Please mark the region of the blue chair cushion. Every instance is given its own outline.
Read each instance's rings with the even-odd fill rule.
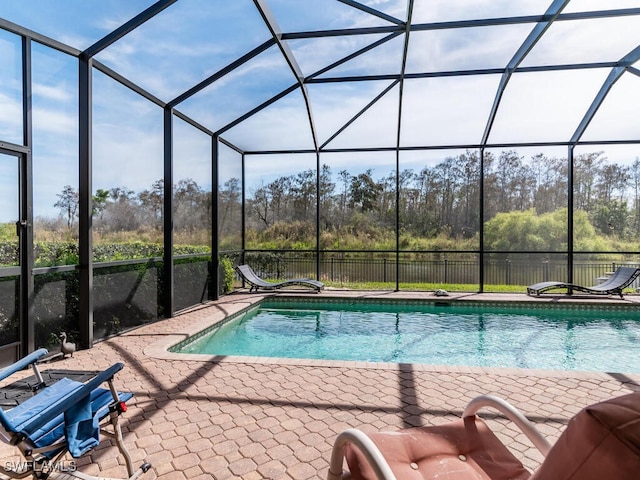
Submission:
[[[99,423],[109,412],[109,406],[113,401],[113,396],[110,390],[102,388],[94,389],[91,394],[70,407],[65,412],[58,415],[42,424],[34,422],[34,418],[42,415],[48,410],[61,402],[85,384],[65,378],[42,390],[33,397],[5,413],[13,431],[24,434],[39,448],[50,446],[59,442],[65,436],[70,453],[75,458],[79,457],[98,444],[99,440]],[[118,393],[119,401],[126,402],[134,395],[130,393]],[[52,458],[66,446],[61,445],[61,448],[44,453],[45,457]],[[22,428],[26,423],[30,423],[27,429]]]

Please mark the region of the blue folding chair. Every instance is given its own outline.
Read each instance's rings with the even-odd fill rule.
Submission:
[[[151,468],[151,464],[145,463],[135,470],[131,457],[124,444],[118,417],[126,410],[126,403],[134,394],[118,392],[113,385],[114,376],[125,366],[121,363],[116,363],[84,383],[68,378],[63,378],[50,385],[46,385],[36,362],[48,353],[46,349],[40,349],[0,371],[0,381],[29,366],[33,369],[37,384],[32,386],[33,396],[14,407],[0,412],[0,439],[6,443],[16,446],[25,460],[14,467],[6,463],[1,473],[13,478],[23,478],[31,476],[35,479],[43,479],[55,472],[87,480],[102,478],[83,474],[75,469],[75,462],[62,460],[68,452],[74,459],[83,456],[99,444],[101,435],[114,439],[119,450],[125,459],[129,480],[134,480]],[[108,383],[108,389],[99,387],[104,383]]]

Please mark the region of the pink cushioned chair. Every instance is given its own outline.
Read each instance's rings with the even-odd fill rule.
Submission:
[[[333,448],[328,480],[352,479],[357,480],[423,480],[427,479],[472,480],[631,480],[640,478],[640,391],[593,405],[584,409],[573,418],[553,447],[519,411],[505,401],[490,395],[480,396],[471,401],[464,411],[462,419],[443,425],[405,429],[398,432],[381,432],[368,435],[356,429],[345,430],[337,438]],[[522,464],[502,443],[476,414],[482,407],[493,407],[516,424],[546,458],[535,472],[529,472]],[[343,458],[347,459],[348,471],[343,471]]]

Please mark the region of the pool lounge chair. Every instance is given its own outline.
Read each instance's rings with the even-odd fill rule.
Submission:
[[[264,280],[257,275],[249,265],[239,265],[237,268],[238,273],[245,281],[251,285],[250,292],[260,289],[273,290],[291,286],[302,286],[314,289],[318,292],[325,288],[323,283],[312,279],[302,278],[290,279],[279,282],[269,282]]]
[[[599,480],[605,479],[628,480],[640,478],[640,391],[588,406],[572,418],[558,440],[552,446],[525,416],[504,400],[490,395],[478,396],[468,404],[459,420],[441,425],[411,428],[393,432],[378,432],[368,435],[357,429],[346,430],[338,435],[333,448],[327,480],[377,480],[439,479],[458,480]],[[513,422],[541,453],[544,460],[534,472],[529,471],[476,414],[483,407],[491,407]],[[349,471],[343,471],[344,458]]]
[[[623,266],[618,268],[610,278],[604,282],[598,285],[587,287],[569,283],[555,281],[538,283],[527,287],[527,294],[530,295],[534,294],[538,296],[542,293],[554,289],[561,289],[566,288],[570,291],[575,290],[590,294],[611,295],[616,294],[623,298],[623,289],[631,285],[640,274],[640,268]]]
[[[37,361],[47,354],[47,349],[40,349],[0,371],[0,382],[21,370],[31,366],[34,374],[33,382],[27,381],[34,394],[14,407],[0,411],[0,440],[16,447],[24,462],[5,462],[0,472],[0,477],[21,478],[31,477],[35,479],[47,478],[48,474],[56,474],[65,478],[100,479],[77,471],[75,461],[65,456],[79,459],[99,445],[102,436],[115,440],[117,446],[125,461],[129,480],[134,480],[151,468],[150,464],[144,463],[138,469],[134,469],[131,457],[124,444],[118,417],[127,410],[125,402],[134,395],[116,391],[113,384],[114,375],[125,366],[121,363],[117,363],[83,383],[64,377],[49,385],[45,383],[42,373],[38,369]],[[99,388],[104,383],[108,384],[108,388]]]

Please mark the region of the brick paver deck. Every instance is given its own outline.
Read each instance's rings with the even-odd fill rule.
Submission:
[[[167,353],[166,348],[226,314],[241,309],[261,296],[239,294],[100,343],[90,350],[76,352],[75,356],[51,364],[51,368],[100,370],[119,360],[127,366],[116,378],[118,388],[136,393],[123,417],[125,440],[136,463],[151,462],[154,470],[141,478],[178,479],[325,479],[332,445],[337,434],[345,428],[356,427],[368,431],[442,423],[459,416],[468,400],[479,394],[492,393],[503,397],[522,410],[553,443],[570,417],[588,404],[640,389],[640,375],[430,366],[235,358],[213,359]],[[124,476],[126,472],[115,448],[100,448],[78,463],[80,471],[107,476]],[[490,417],[489,422],[509,447],[519,454],[527,467],[534,468],[542,458],[522,435],[500,418]],[[1,443],[0,458],[6,461],[18,461],[11,448]],[[575,301],[564,297],[545,297],[544,301]],[[639,302],[636,296],[628,297],[622,302]],[[362,292],[339,294],[365,297]],[[417,294],[388,294],[384,296],[413,296]],[[484,296],[503,300],[508,296]]]

